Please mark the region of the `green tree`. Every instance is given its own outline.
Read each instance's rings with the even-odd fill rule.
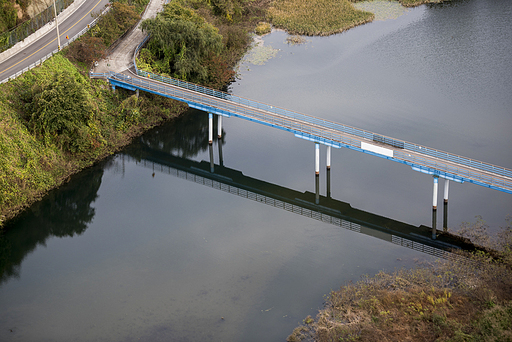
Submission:
[[[10,29],[16,25],[17,16],[16,15],[16,11],[14,7],[14,1],[6,0],[0,0],[0,33],[6,31]]]
[[[208,69],[204,65],[204,61],[212,55],[218,55],[223,48],[222,37],[218,32],[217,28],[207,22],[192,9],[183,6],[181,2],[176,0],[164,6],[164,10],[158,14],[156,18],[143,21],[141,26],[143,30],[152,36],[148,46],[152,53],[158,60],[155,71],[190,81],[201,83],[208,80]]]
[[[86,90],[85,82],[80,74],[75,75],[64,69],[61,73],[56,73],[44,83],[35,85],[28,94],[27,114],[29,112],[27,119],[28,128],[35,134],[44,140],[47,145],[54,143],[58,146],[71,152],[84,152],[91,144],[88,124],[93,115],[92,100]]]

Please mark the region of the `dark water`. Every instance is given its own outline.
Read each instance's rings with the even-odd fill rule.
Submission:
[[[426,254],[381,240],[385,236],[372,237],[266,204],[269,197],[249,199],[203,180],[200,161],[209,161],[206,113],[191,112],[188,116],[150,132],[124,152],[80,174],[21,216],[1,238],[0,340],[27,341],[282,341],[300,321],[322,307],[323,295],[360,275],[414,265],[415,259],[431,259]],[[241,80],[231,87],[236,94],[503,166],[512,168],[512,100],[509,93],[512,88],[512,2],[472,0],[414,9],[395,20],[375,22],[333,37],[311,38],[304,46],[286,46],[284,32],[275,32],[264,38],[265,44],[281,50],[263,66],[246,65],[241,68]],[[417,226],[431,224],[432,178],[402,165],[348,150],[332,150],[331,197],[364,211]],[[218,141],[213,148],[216,173],[226,169],[225,180],[240,171],[260,187],[253,192],[269,192],[278,186],[281,193],[314,192],[314,145],[286,133],[238,119],[224,119],[223,169],[220,165]],[[493,228],[503,224],[512,207],[512,196],[469,184],[450,184],[450,224],[451,228],[480,214]],[[169,175],[170,154],[195,173]],[[325,195],[325,169],[321,168],[321,195]]]

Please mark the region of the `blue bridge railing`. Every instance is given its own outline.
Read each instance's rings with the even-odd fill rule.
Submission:
[[[447,152],[408,142],[395,139],[364,130],[330,121],[307,115],[298,113],[278,107],[255,101],[212,89],[192,83],[165,76],[160,75],[138,69],[136,69],[137,75],[147,78],[155,80],[193,91],[223,99],[242,105],[265,111],[295,120],[299,120],[316,125],[357,136],[361,138],[403,149],[439,159],[459,164],[476,169],[476,170],[488,172],[512,178],[512,170],[502,167],[461,156],[453,154]]]

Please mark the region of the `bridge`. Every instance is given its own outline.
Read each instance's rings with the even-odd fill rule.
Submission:
[[[348,203],[337,200],[327,196],[321,196],[317,204],[314,193],[298,191],[244,175],[241,171],[235,170],[224,166],[221,158],[219,164],[213,164],[213,149],[210,144],[210,162],[204,161],[199,162],[170,154],[148,146],[142,142],[130,146],[122,152],[129,158],[133,158],[137,164],[154,172],[158,172],[170,175],[253,201],[270,206],[358,233],[368,235],[382,240],[427,254],[446,259],[459,258],[459,254],[453,254],[453,250],[475,250],[479,248],[467,240],[446,232],[439,233],[434,240],[430,228],[425,226],[415,226],[389,218],[354,208]],[[219,144],[219,152],[222,144]]]
[[[213,130],[213,114],[218,115],[220,133],[222,117],[237,117],[290,132],[296,137],[315,142],[315,173],[319,174],[319,144],[327,145],[327,168],[330,169],[331,147],[338,148],[344,147],[407,165],[414,170],[434,176],[433,199],[433,210],[437,210],[438,178],[445,178],[444,199],[446,204],[448,199],[449,181],[467,182],[512,194],[512,170],[417,144],[389,137],[383,135],[274,106],[176,79],[140,70],[135,65],[121,73],[110,72],[106,73],[90,74],[91,77],[102,77],[108,79],[114,90],[118,87],[134,91],[145,91],[187,103],[189,107],[201,110],[209,113],[210,128],[208,141],[212,142]]]

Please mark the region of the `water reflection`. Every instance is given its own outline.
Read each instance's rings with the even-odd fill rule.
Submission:
[[[163,172],[225,191],[235,195],[293,212],[300,215],[315,219],[433,255],[444,257],[450,255],[446,251],[452,248],[461,248],[470,249],[474,247],[443,233],[436,241],[430,239],[430,228],[423,226],[417,227],[388,218],[353,208],[349,204],[330,197],[330,192],[325,196],[320,196],[317,185],[315,193],[301,192],[246,176],[240,171],[224,167],[221,157],[219,164],[214,164],[213,147],[208,144],[208,118],[206,113],[194,110],[174,122],[155,129],[126,148],[121,158],[107,160],[99,165],[88,169],[73,177],[70,181],[54,191],[6,226],[4,234],[0,235],[0,283],[18,276],[23,259],[39,245],[44,245],[50,237],[71,237],[83,234],[95,216],[95,210],[92,204],[97,198],[104,170],[117,169],[123,174],[125,160],[133,159],[143,166],[149,168],[154,172]],[[187,158],[195,156],[209,148],[210,160],[198,162]],[[220,156],[222,152],[221,146],[227,142],[223,139],[216,139]]]
[[[138,161],[140,165],[155,171],[171,175],[226,192],[231,194],[292,212],[307,217],[347,229],[432,255],[445,258],[450,258],[449,250],[461,248],[471,250],[475,248],[472,244],[446,232],[438,232],[438,236],[434,239],[431,228],[424,226],[418,227],[351,207],[349,203],[344,202],[319,194],[317,184],[315,193],[301,192],[247,176],[240,171],[212,163],[213,148],[210,148],[210,162],[203,161],[199,162],[173,155],[144,145],[144,143],[131,145],[126,151],[127,155]],[[315,176],[316,183],[320,177]]]
[[[144,135],[140,140],[149,147],[186,158],[195,156],[200,152],[205,152],[208,148],[208,114],[201,111],[190,109],[187,114],[180,117],[175,120],[172,125],[165,125],[154,129],[151,134]],[[225,144],[225,131],[222,129],[222,144]],[[213,120],[214,124],[214,132],[217,132],[217,120]],[[218,137],[214,134],[213,140],[218,142]]]
[[[71,237],[83,234],[95,215],[95,210],[91,205],[97,197],[97,192],[100,186],[103,173],[103,167],[93,167],[73,176],[70,181],[59,188],[50,192],[44,199],[33,205],[17,218],[6,225],[4,231],[0,236],[0,284],[11,278],[19,276],[20,269],[23,259],[40,245],[45,246],[47,240],[51,237]]]

